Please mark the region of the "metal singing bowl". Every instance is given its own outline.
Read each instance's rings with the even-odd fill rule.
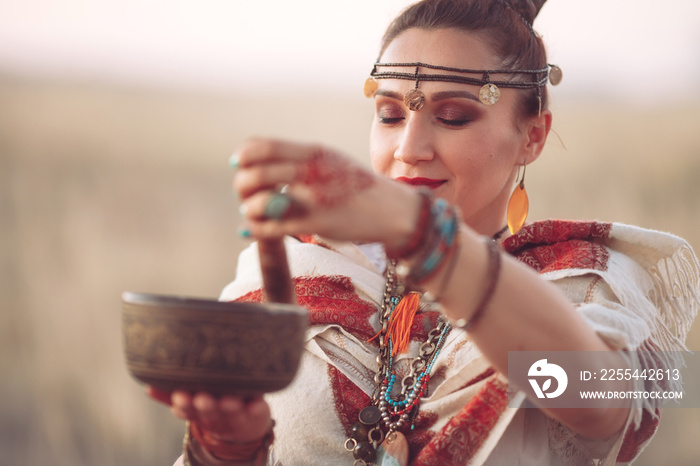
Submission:
[[[178,389],[194,392],[203,391],[218,395],[230,394],[248,396],[280,390],[290,384],[297,371],[303,350],[308,317],[307,311],[297,306],[282,240],[259,241],[259,251],[266,303],[219,302],[215,300],[126,292],[122,296],[122,331],[127,368],[131,375],[139,381],[167,391]]]

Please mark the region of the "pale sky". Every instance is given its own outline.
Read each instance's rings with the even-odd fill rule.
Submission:
[[[0,70],[55,76],[154,84],[160,86],[239,90],[262,88],[271,90],[310,89],[358,92],[376,56],[378,44],[386,24],[411,0],[69,0],[0,0]],[[562,66],[565,80],[556,92],[604,94],[630,100],[680,100],[700,95],[700,0],[549,0],[534,25],[548,46],[550,62]]]

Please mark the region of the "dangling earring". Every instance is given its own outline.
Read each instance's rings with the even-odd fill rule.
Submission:
[[[529,209],[529,202],[524,183],[525,171],[526,165],[523,165],[523,172],[520,181],[514,190],[510,198],[507,209],[507,223],[511,234],[515,234],[524,225]]]

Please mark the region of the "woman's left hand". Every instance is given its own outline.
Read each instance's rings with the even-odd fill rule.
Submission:
[[[241,210],[246,220],[248,229],[252,236],[260,238],[279,237],[285,235],[317,234],[330,239],[364,242],[380,241],[391,247],[401,245],[410,235],[416,225],[421,197],[412,188],[374,174],[348,157],[322,146],[263,139],[255,139],[244,143],[233,156],[237,163],[237,171],[234,178],[234,188],[241,199]],[[278,196],[282,186],[284,190],[283,198]]]
[[[266,401],[260,396],[245,399],[233,395],[218,397],[204,392],[192,393],[181,391],[171,392],[148,386],[147,393],[153,399],[168,406],[172,412],[177,418],[197,424],[200,429],[206,431],[211,436],[227,442],[240,443],[245,443],[262,439],[271,429],[272,422],[270,408]]]

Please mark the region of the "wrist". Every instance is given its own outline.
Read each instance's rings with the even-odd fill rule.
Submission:
[[[425,291],[425,285],[431,282],[434,277],[438,276],[450,258],[457,258],[458,235],[460,227],[460,222],[457,210],[443,199],[432,200],[432,196],[429,201],[427,220],[420,226],[421,234],[415,236],[420,238],[417,248],[398,260],[397,275],[410,289]]]
[[[479,239],[486,257],[481,268],[481,285],[476,294],[478,298],[472,308],[471,313],[467,316],[462,316],[452,319],[453,326],[460,328],[466,331],[471,331],[483,316],[493,297],[499,281],[502,260],[501,255],[501,250],[497,242],[492,238],[484,236]]]
[[[209,432],[201,428],[195,423],[188,422],[183,446],[184,452],[185,466],[261,466],[266,464],[269,449],[274,441],[274,421],[272,421],[267,433],[260,439],[248,442],[233,442],[215,437]]]
[[[401,259],[409,257],[415,254],[426,239],[429,232],[431,217],[431,211],[433,199],[432,193],[428,190],[422,189],[417,191],[413,191],[413,196],[414,202],[408,204],[411,214],[401,217],[401,221],[394,223],[396,230],[392,236],[390,241],[385,241],[385,245],[387,257],[394,259]]]

